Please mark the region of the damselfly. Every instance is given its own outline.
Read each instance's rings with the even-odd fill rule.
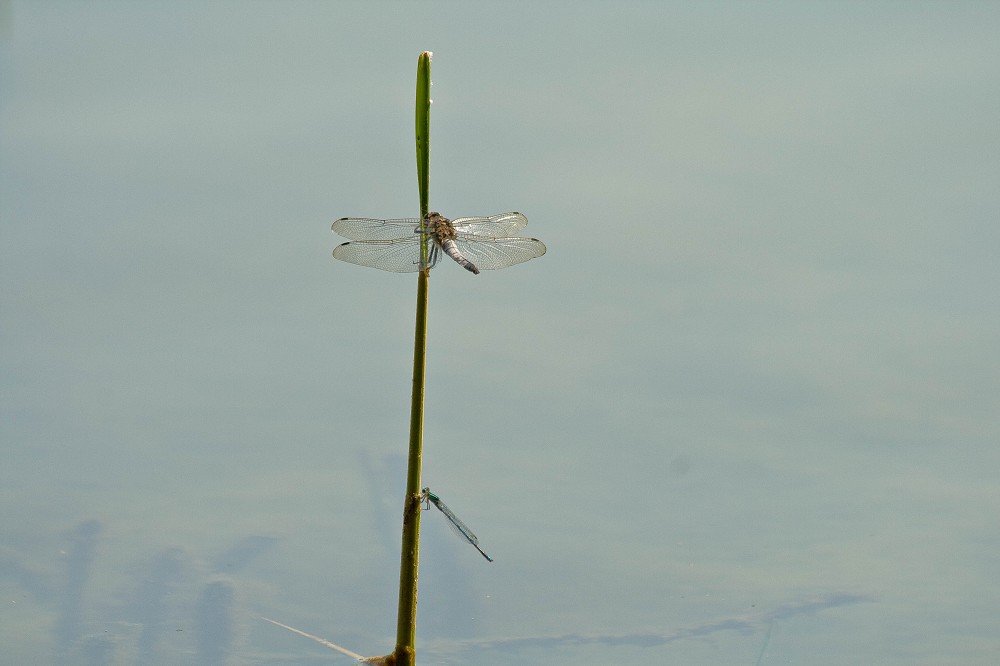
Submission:
[[[486,554],[479,545],[479,539],[441,500],[438,496],[430,492],[429,488],[423,488],[421,500],[426,502],[425,510],[429,510],[430,504],[434,504],[445,516],[456,533],[479,551],[487,561],[493,562],[493,558]]]

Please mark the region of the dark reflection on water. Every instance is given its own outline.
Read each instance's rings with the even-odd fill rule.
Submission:
[[[681,628],[658,631],[614,634],[608,633],[571,633],[547,636],[529,636],[487,640],[441,640],[419,641],[418,652],[431,655],[433,663],[473,663],[465,657],[471,652],[492,652],[510,654],[510,659],[515,659],[514,654],[530,648],[558,649],[592,646],[649,648],[662,646],[678,640],[705,637],[719,632],[732,631],[744,634],[752,634],[766,627],[767,632],[761,654],[766,650],[774,621],[818,612],[827,609],[874,601],[870,595],[846,594],[829,594],[821,597],[783,604],[767,612],[730,617]],[[333,649],[338,649],[325,639],[293,627],[278,625]],[[278,624],[266,618],[260,618],[274,624]]]
[[[195,610],[194,629],[199,664],[207,665],[225,664],[234,642],[234,632],[233,609],[235,595],[233,585],[227,581],[214,581],[207,584],[199,599]]]
[[[615,647],[631,646],[647,648],[661,646],[680,640],[707,636],[719,632],[731,631],[747,634],[762,630],[775,621],[803,615],[807,615],[828,609],[875,601],[870,595],[846,594],[830,594],[822,597],[783,604],[767,612],[724,618],[700,624],[670,630],[613,634],[600,634],[570,633],[560,635],[512,638],[478,641],[457,641],[447,648],[440,648],[442,652],[460,653],[472,650],[492,650],[506,652],[514,652],[529,648],[541,648],[574,647],[596,645]]]
[[[156,663],[158,646],[166,630],[169,616],[169,604],[175,590],[180,583],[183,559],[183,551],[178,548],[168,548],[155,557],[146,576],[140,585],[126,615],[132,621],[142,625],[137,646],[138,661],[145,664]]]
[[[36,571],[29,559],[9,547],[0,547],[0,578],[15,585],[56,617],[52,625],[51,663],[90,666],[118,666],[122,664],[226,664],[237,652],[237,581],[230,579],[279,543],[274,536],[244,535],[207,564],[180,547],[164,548],[137,570],[136,580],[127,586],[128,591],[116,601],[115,590],[99,590],[95,600],[91,575],[104,527],[98,520],[86,520],[68,532],[63,550],[64,576],[46,575],[40,562]],[[32,663],[46,663],[45,657],[39,656]]]
[[[54,606],[56,602],[54,630],[55,664],[80,664],[86,666],[184,663],[222,665],[240,653],[237,626],[239,603],[237,580],[231,577],[276,545],[277,538],[253,535],[240,538],[209,564],[196,562],[182,547],[163,548],[142,569],[129,600],[106,605],[107,593],[102,593],[102,606],[87,601],[91,571],[103,526],[93,519],[78,525],[69,535],[65,555],[65,574],[62,598],[50,591],[59,585],[48,583],[11,550],[0,551],[0,575],[23,584],[25,591]],[[654,631],[621,633],[576,633],[483,640],[444,638],[422,641],[424,653],[436,656],[439,664],[444,657],[464,658],[471,650],[510,655],[525,649],[606,646],[656,647],[684,639],[703,637],[719,632],[751,633],[765,630],[775,621],[837,607],[873,601],[870,596],[851,594],[827,594],[819,597],[783,604],[768,611],[727,617],[691,626]],[[257,662],[242,654],[243,663],[305,663],[306,655],[260,656]],[[197,572],[212,572],[207,579]]]
[[[72,660],[64,663],[80,664],[82,666],[108,666],[114,663],[115,653],[115,645],[112,639],[106,636],[88,636],[79,643]]]
[[[55,628],[55,638],[57,650],[60,659],[69,654],[72,647],[81,637],[84,618],[84,594],[95,552],[98,536],[101,531],[101,524],[95,520],[89,520],[79,525],[71,534],[67,552],[65,589],[59,615]]]
[[[216,558],[213,567],[214,571],[219,572],[233,573],[242,570],[254,560],[271,549],[279,541],[275,537],[251,535],[240,539]]]
[[[32,596],[38,602],[50,602],[53,598],[53,588],[45,579],[44,574],[28,565],[14,552],[3,547],[0,551],[0,577],[13,582],[22,590]]]

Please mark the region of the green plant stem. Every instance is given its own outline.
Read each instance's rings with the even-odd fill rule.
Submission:
[[[431,52],[423,52],[418,59],[416,97],[415,127],[417,170],[421,220],[422,225],[429,211],[428,205],[429,197],[429,158],[430,122]]]
[[[415,646],[421,503],[420,499],[421,485],[422,439],[425,380],[425,364],[429,270],[425,268],[418,273],[418,283],[414,340],[414,356],[409,448],[406,492],[404,503],[396,648],[393,654],[397,666],[415,666]],[[415,128],[418,183],[420,198],[421,226],[428,213],[429,168],[430,67],[431,52],[424,52],[419,56],[417,72]],[[428,255],[427,236],[422,234],[421,254],[422,265],[426,266]]]

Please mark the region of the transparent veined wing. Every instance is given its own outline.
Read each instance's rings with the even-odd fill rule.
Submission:
[[[434,267],[443,253],[441,244],[454,240],[458,251],[479,270],[495,270],[521,263],[546,254],[545,244],[536,239],[519,237],[515,235],[527,225],[527,218],[519,212],[509,212],[491,216],[466,217],[449,220],[434,212],[429,216],[428,267]],[[377,218],[340,218],[333,223],[331,230],[352,241],[338,246],[333,253],[335,258],[360,265],[395,272],[415,272],[420,270],[419,218],[378,219]]]
[[[486,217],[465,217],[452,220],[452,225],[457,232],[473,235],[500,238],[514,236],[528,224],[527,218],[519,212],[509,212]]]
[[[353,241],[339,245],[334,249],[333,256],[338,259],[364,266],[394,272],[417,272],[420,268],[420,237],[417,231],[419,223],[419,218],[380,219],[347,217],[336,220],[331,227],[334,232]],[[428,247],[430,252],[428,266],[434,266],[437,261],[437,253],[433,243],[429,242]]]
[[[464,522],[460,520],[440,498],[429,490],[429,488],[424,488],[422,492],[424,500],[435,505],[447,518],[450,526],[455,533],[476,548],[483,556],[487,561],[491,562],[495,561],[480,547],[478,538]]]
[[[364,266],[392,272],[417,272],[420,268],[420,251],[419,234],[410,232],[410,237],[387,240],[363,240],[344,243],[334,249],[333,256],[340,260]],[[432,241],[428,243],[429,256],[428,267],[436,266],[440,254],[439,249]]]
[[[486,237],[458,233],[455,239],[456,244],[460,252],[480,270],[492,270],[501,269],[539,257],[545,254],[546,246],[538,239],[524,237]]]
[[[413,239],[419,224],[419,218],[382,219],[345,217],[337,220],[332,224],[332,231],[345,238],[352,240],[364,240]]]

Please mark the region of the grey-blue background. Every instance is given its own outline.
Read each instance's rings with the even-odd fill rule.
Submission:
[[[262,614],[370,655],[390,650],[394,639],[403,458],[407,439],[415,278],[335,262],[329,223],[340,215],[411,216],[418,213],[413,148],[414,74],[419,51],[434,50],[431,205],[450,217],[521,210],[550,251],[541,260],[476,277],[447,262],[431,275],[425,480],[479,535],[494,565],[450,535],[437,513],[425,515],[418,646],[423,664],[680,663],[697,664],[992,664],[999,652],[1000,520],[1000,261],[1000,5],[993,3],[611,3],[13,2],[0,7],[2,431],[0,478],[0,640],[7,663],[349,663],[349,658],[258,619]]]

